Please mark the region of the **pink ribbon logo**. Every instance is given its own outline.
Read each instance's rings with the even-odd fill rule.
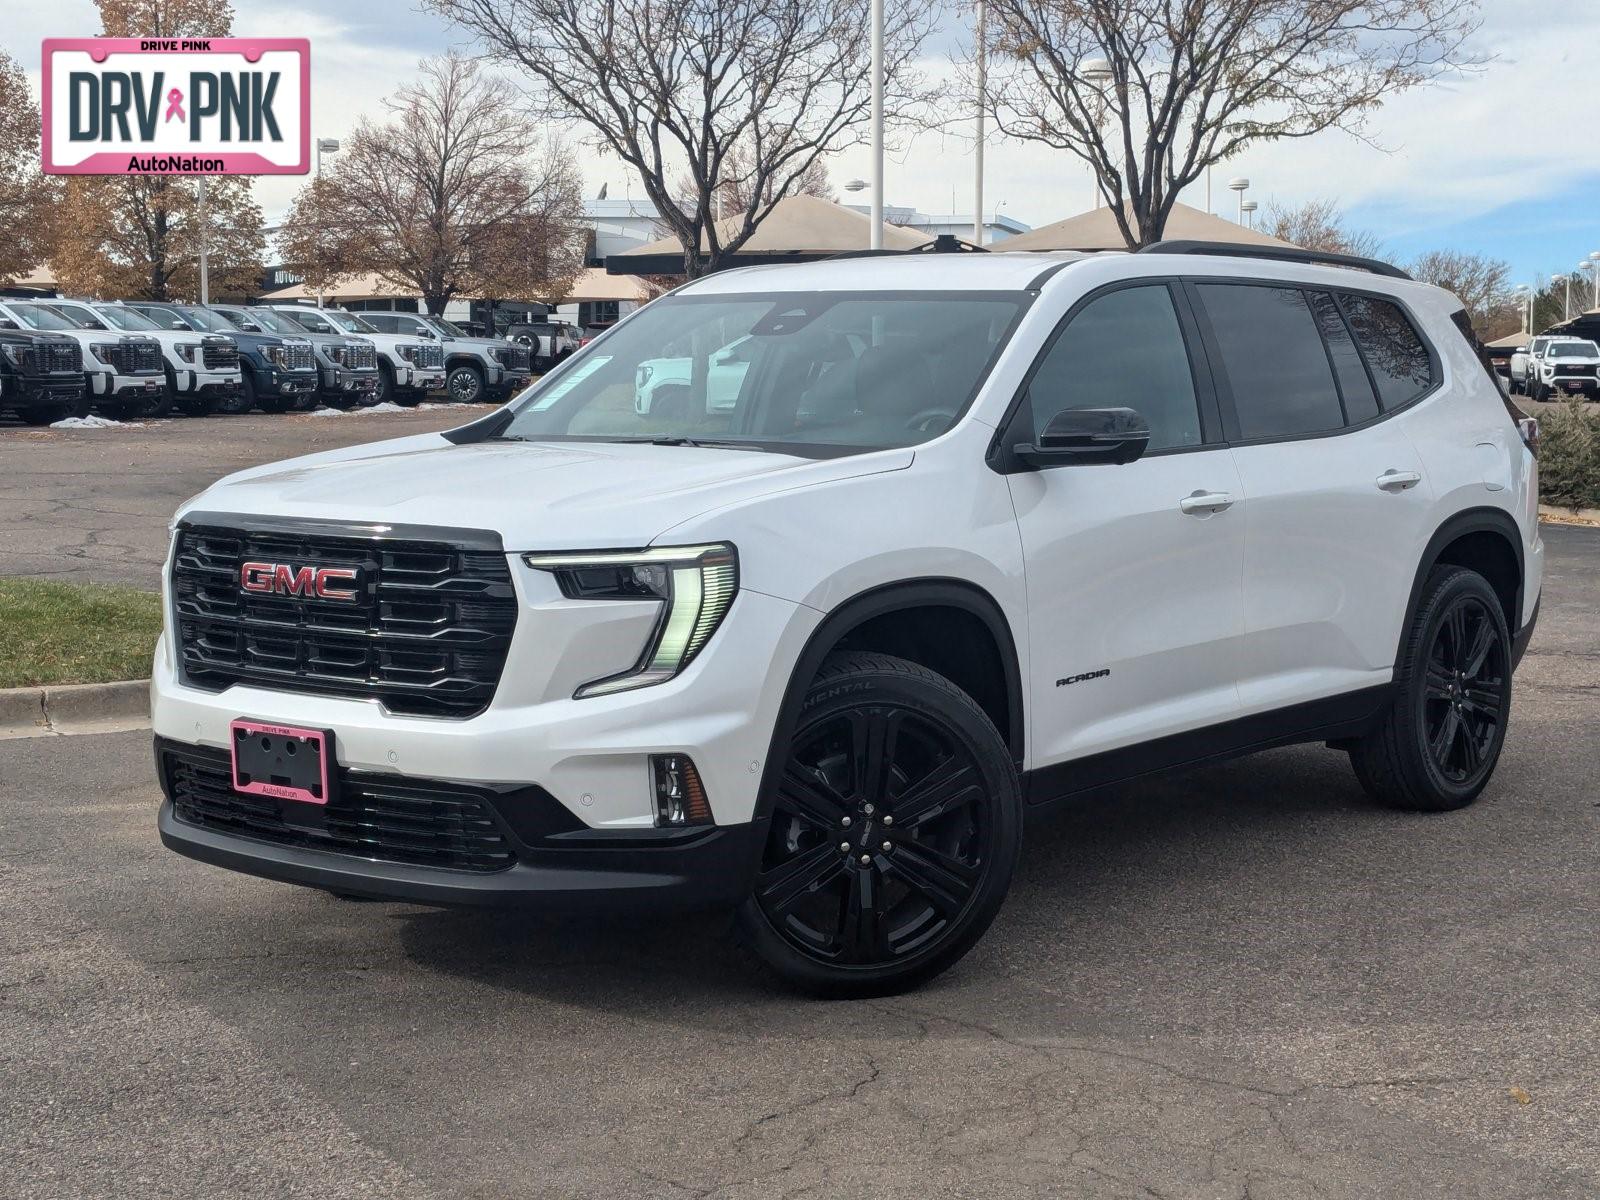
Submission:
[[[183,94],[179,88],[173,88],[168,95],[169,103],[164,120],[168,122],[175,118],[181,121],[187,120],[182,106]]]

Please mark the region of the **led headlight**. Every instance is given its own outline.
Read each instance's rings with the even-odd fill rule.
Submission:
[[[710,638],[730,608],[738,588],[737,554],[730,543],[720,543],[615,552],[526,554],[523,561],[530,567],[553,573],[565,597],[588,600],[659,600],[661,613],[638,661],[628,672],[586,683],[574,693],[575,698],[603,695],[664,682],[684,669]]]
[[[328,345],[324,348],[324,352],[331,362],[340,365],[344,364],[347,346],[343,344],[335,344]]]
[[[409,361],[414,362],[420,350],[419,345],[409,344],[401,344],[397,348],[402,357]]]
[[[201,345],[197,343],[179,343],[175,347],[177,353],[185,362],[194,363],[196,353],[202,349]]]

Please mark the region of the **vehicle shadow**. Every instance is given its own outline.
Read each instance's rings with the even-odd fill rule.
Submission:
[[[1373,808],[1357,787],[1344,756],[1318,747],[1302,747],[1093,793],[1030,828],[1011,895],[996,925],[959,966],[917,993],[925,999],[970,991],[991,991],[997,970],[1042,987],[1070,989],[1094,972],[1125,978],[1152,954],[1151,930],[1171,930],[1175,916],[1202,921],[1208,904],[1237,908],[1241,898],[1261,918],[1275,906],[1315,903],[1296,893],[1320,886],[1309,864],[1325,860],[1318,848],[1325,837],[1343,846],[1382,837],[1382,828],[1413,818]],[[404,950],[421,967],[552,1002],[647,1019],[712,1027],[727,1019],[728,1007],[793,1008],[798,998],[734,943],[732,918],[725,913],[695,917],[559,918],[529,913],[407,909],[399,914]]]

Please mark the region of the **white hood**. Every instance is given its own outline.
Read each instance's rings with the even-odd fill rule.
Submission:
[[[178,515],[193,511],[497,530],[507,551],[626,548],[648,545],[664,531],[709,510],[769,493],[910,466],[912,450],[890,450],[824,460],[757,451],[640,444],[484,442],[459,446],[434,433],[387,442],[343,449],[251,469],[228,476],[187,503]]]

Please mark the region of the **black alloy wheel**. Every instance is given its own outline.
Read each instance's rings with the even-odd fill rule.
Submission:
[[[1429,811],[1451,810],[1471,803],[1488,783],[1503,747],[1510,709],[1512,673],[1511,640],[1500,598],[1482,576],[1464,567],[1440,566],[1427,579],[1396,670],[1393,702],[1379,726],[1349,749],[1358,780],[1375,800],[1396,808]]]
[[[1020,843],[1020,791],[1008,748],[981,708],[948,680],[909,662],[884,655],[855,653],[830,658],[810,690],[776,790],[759,873],[741,919],[755,950],[782,975],[812,991],[835,996],[865,996],[905,990],[944,970],[965,954],[991,922],[1009,886]]]
[[[451,368],[448,373],[446,388],[450,399],[458,403],[469,404],[476,403],[483,399],[485,385],[481,370],[473,365],[461,365]]]

